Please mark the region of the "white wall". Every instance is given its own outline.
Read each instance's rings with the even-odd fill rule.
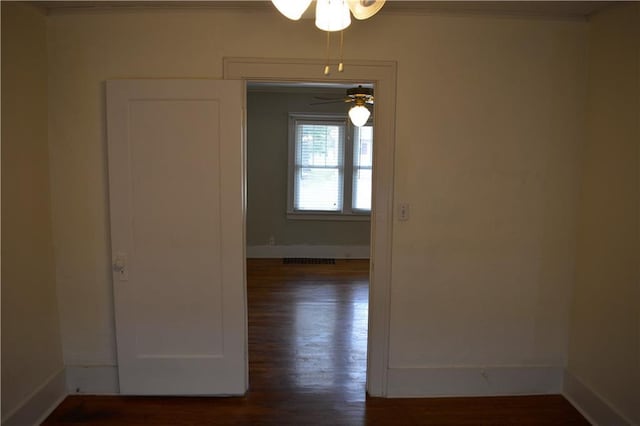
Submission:
[[[339,98],[345,95],[345,90],[335,90],[325,93],[313,89],[289,91],[270,91],[260,90],[247,93],[247,165],[248,185],[247,240],[249,256],[252,246],[259,246],[263,250],[269,249],[270,237],[274,238],[276,246],[306,245],[340,247],[356,246],[365,248],[368,254],[370,235],[370,221],[303,220],[287,219],[288,140],[289,126],[289,113],[334,113],[346,115],[348,109],[343,102],[310,106],[311,102],[319,102],[315,95],[329,96]],[[276,250],[285,250],[284,246]],[[334,253],[326,257],[335,257]]]
[[[567,360],[569,290],[573,279],[576,181],[579,144],[583,137],[587,23],[574,21],[472,16],[409,16],[391,14],[356,23],[346,33],[345,58],[398,61],[395,184],[395,198],[411,204],[411,220],[394,224],[392,285],[390,367],[399,374],[456,366],[548,366],[553,377],[535,391],[559,391],[559,372]],[[114,78],[221,77],[223,56],[322,58],[324,37],[310,21],[290,22],[270,11],[162,11],[53,14],[49,19],[50,89],[50,125],[54,232],[65,363],[72,365],[112,365],[116,364],[110,268],[104,109],[104,80]],[[397,393],[426,393],[419,380],[409,389],[396,389]],[[464,380],[457,392],[466,393]]]
[[[568,394],[601,424],[618,424],[612,414],[589,399],[590,395],[598,398],[613,411],[636,424],[640,424],[640,210],[640,5],[636,2],[608,8],[591,17],[589,36],[589,70],[587,116],[587,136],[583,154],[582,181],[579,208],[576,278],[571,316],[571,332],[568,371]]]
[[[573,277],[577,153],[582,139],[586,43],[584,24],[517,20],[454,19],[436,20],[422,18],[424,30],[406,44],[418,57],[415,68],[400,63],[399,91],[396,199],[411,202],[411,222],[397,224],[394,230],[394,274],[391,305],[391,368],[398,370],[398,381],[417,375],[421,379],[414,385],[397,384],[399,393],[419,394],[420,381],[447,381],[450,376],[431,376],[431,369],[468,367],[461,382],[492,386],[500,377],[484,377],[482,368],[496,366],[525,367],[540,366],[562,366],[566,362],[570,287]],[[558,370],[548,369],[548,389],[556,390]],[[414,96],[403,93],[405,85],[414,87]],[[455,395],[456,388],[442,392]],[[420,100],[415,109],[408,106]]]
[[[47,141],[47,70],[46,17],[34,8],[21,4],[2,2],[2,213],[2,424],[30,424],[63,395],[65,390],[56,293],[50,203],[48,152]]]

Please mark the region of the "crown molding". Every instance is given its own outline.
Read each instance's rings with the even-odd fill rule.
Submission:
[[[570,19],[586,19],[590,15],[604,8],[621,2],[615,1],[459,1],[424,1],[388,0],[379,15],[435,15],[439,14],[454,15],[486,15],[553,18]],[[128,10],[133,11],[166,10],[229,10],[271,13],[277,13],[270,1],[239,0],[233,1],[214,1],[210,0],[196,1],[165,0],[161,1],[152,0],[146,1],[79,1],[33,1],[29,3],[43,10],[48,14],[60,14],[78,12],[103,12]],[[303,18],[311,15],[307,13]]]

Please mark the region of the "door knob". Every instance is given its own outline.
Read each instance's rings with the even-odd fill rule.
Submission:
[[[125,269],[126,264],[125,263],[123,259],[116,259],[115,264],[114,262],[113,268],[116,272],[120,272]]]
[[[113,262],[112,267],[117,276],[119,281],[127,281],[128,279],[127,261],[127,257],[125,253],[118,253],[115,257]]]

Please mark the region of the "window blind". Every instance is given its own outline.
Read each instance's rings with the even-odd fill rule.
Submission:
[[[296,125],[294,187],[294,209],[300,211],[341,211],[343,196],[343,167],[345,127],[342,123],[308,123],[297,121]]]

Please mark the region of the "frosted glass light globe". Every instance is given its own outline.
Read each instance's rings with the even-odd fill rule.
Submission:
[[[318,29],[329,32],[340,31],[348,27],[351,22],[350,10],[346,0],[317,0],[316,9],[316,19],[315,24]]]
[[[299,20],[305,11],[309,6],[312,0],[272,0],[272,2],[277,9],[286,17],[292,20]]]
[[[369,109],[365,106],[361,105],[354,105],[349,111],[349,116],[353,125],[357,127],[361,127],[365,125],[369,119],[370,113]]]

